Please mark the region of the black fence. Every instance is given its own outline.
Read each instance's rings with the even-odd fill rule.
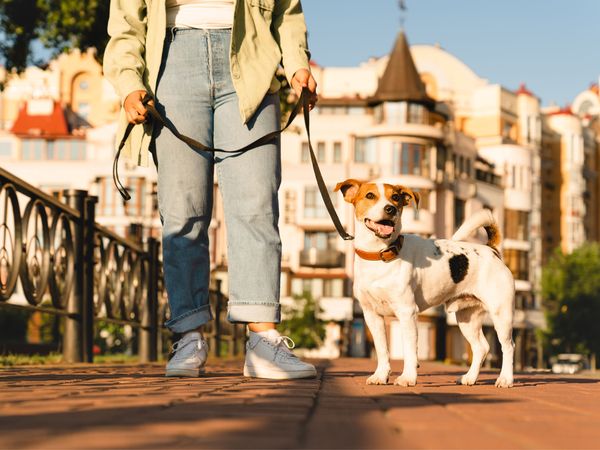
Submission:
[[[62,337],[62,351],[65,362],[93,362],[94,323],[99,320],[135,327],[138,331],[139,355],[141,361],[155,361],[168,312],[160,259],[159,242],[153,238],[148,238],[145,243],[124,238],[95,222],[95,205],[98,199],[81,190],[63,190],[64,203],[0,168],[0,307],[24,308],[64,316],[64,333]],[[244,341],[243,327],[227,323],[223,313],[227,301],[219,286],[210,293],[216,320],[205,328],[205,333],[211,342],[216,356],[238,353]],[[19,279],[26,305],[9,302],[18,290]]]

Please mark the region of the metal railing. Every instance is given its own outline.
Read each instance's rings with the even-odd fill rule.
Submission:
[[[66,204],[45,193],[8,172],[0,167],[0,306],[18,307],[64,316],[63,357],[66,362],[93,362],[94,322],[99,319],[138,328],[139,356],[141,361],[156,361],[158,357],[158,344],[168,310],[159,255],[159,242],[150,236],[144,244],[124,238],[95,222],[95,205],[98,199],[82,190],[66,190],[62,193]],[[218,284],[217,292],[211,291],[217,320],[206,328],[206,334],[213,342],[214,353],[219,357],[222,352],[222,342],[232,341],[228,353],[237,353],[239,342],[245,338],[237,325],[223,324],[222,311],[226,300]],[[16,292],[18,279],[27,303],[21,305],[7,302]]]

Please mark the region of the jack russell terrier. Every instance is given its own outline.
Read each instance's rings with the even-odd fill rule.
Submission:
[[[477,381],[481,365],[489,352],[489,345],[482,331],[482,326],[486,309],[490,314],[502,348],[502,368],[496,383],[496,387],[511,387],[513,383],[513,359],[512,322],[515,290],[513,276],[502,260],[497,247],[500,242],[499,229],[490,211],[486,209],[475,214],[460,227],[451,239],[426,239],[413,234],[401,235],[403,207],[413,201],[418,209],[419,194],[403,186],[369,182],[365,183],[351,179],[336,184],[335,191],[340,190],[347,202],[352,203],[355,209],[355,233],[354,294],[361,304],[367,326],[372,334],[378,361],[376,371],[367,380],[367,384],[387,384],[391,373],[384,321],[384,316],[396,316],[400,323],[404,355],[404,370],[394,383],[403,386],[415,386],[417,377],[417,313],[444,303],[448,312],[455,312],[459,328],[472,348],[472,362],[468,372],[457,380],[458,384],[473,385]],[[487,231],[488,241],[486,245],[461,241],[481,226]]]

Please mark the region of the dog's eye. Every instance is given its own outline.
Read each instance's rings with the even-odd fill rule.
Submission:
[[[396,202],[400,202],[401,198],[399,194],[393,194],[391,198],[392,201]]]
[[[371,192],[370,192],[366,194],[366,198],[369,199],[373,199],[375,198],[375,194],[374,194]]]

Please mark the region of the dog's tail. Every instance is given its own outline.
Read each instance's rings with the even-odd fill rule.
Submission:
[[[478,227],[483,227],[487,234],[488,240],[486,244],[498,252],[498,247],[501,241],[501,235],[500,230],[490,210],[488,209],[484,209],[474,214],[462,224],[454,234],[451,239],[457,241],[462,241],[469,237]]]

